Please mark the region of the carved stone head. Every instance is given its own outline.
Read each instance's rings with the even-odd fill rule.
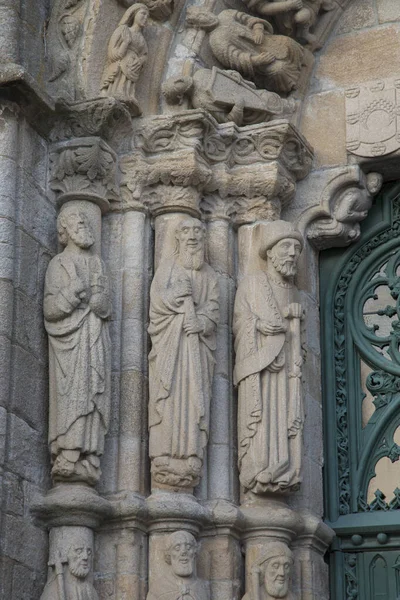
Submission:
[[[197,543],[193,535],[183,530],[174,532],[168,537],[165,552],[165,560],[171,567],[174,574],[179,577],[191,577],[195,570],[195,559],[197,551]]]
[[[204,262],[205,236],[205,226],[200,220],[190,217],[181,221],[175,231],[176,246],[175,253],[179,255],[179,260],[184,267],[197,270],[200,269]]]
[[[293,277],[297,272],[297,263],[304,244],[302,236],[298,230],[296,230],[293,224],[282,220],[277,220],[269,223],[264,226],[263,233],[265,237],[260,249],[260,257],[271,262],[276,271],[284,277]]]
[[[88,218],[84,212],[79,210],[76,206],[67,204],[62,207],[57,220],[57,227],[60,245],[67,246],[70,240],[77,246],[84,249],[90,248],[94,243],[94,239]]]
[[[283,542],[275,542],[270,544],[261,561],[260,566],[263,570],[263,581],[267,599],[274,598],[286,598],[289,592],[290,581],[293,564],[293,555],[290,549]]]
[[[205,30],[206,31],[211,31],[217,27],[219,23],[219,19],[215,14],[210,11],[200,7],[194,6],[189,8],[188,8],[186,16],[186,23],[188,27],[191,27]]]
[[[147,23],[149,15],[149,11],[148,7],[144,4],[139,3],[135,3],[126,11],[123,17],[120,22],[120,25],[126,25],[131,28],[134,24],[140,28],[144,28]]]
[[[83,579],[87,577],[91,571],[92,567],[92,556],[93,552],[91,536],[81,534],[75,539],[74,539],[69,548],[67,556],[69,570],[71,574],[79,579]]]

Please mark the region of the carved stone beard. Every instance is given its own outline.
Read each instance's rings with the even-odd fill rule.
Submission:
[[[88,566],[81,565],[78,561],[71,561],[69,564],[69,570],[71,574],[75,577],[79,579],[84,579],[88,576],[90,569]]]
[[[204,263],[204,249],[205,248],[201,247],[193,253],[193,251],[189,251],[181,247],[179,251],[179,263],[186,269],[195,270],[197,271],[201,269]]]
[[[90,231],[84,230],[80,230],[76,231],[68,230],[68,234],[70,238],[78,248],[87,249],[93,245],[94,241],[93,237]]]
[[[277,272],[284,276],[284,277],[291,278],[295,276],[297,272],[297,261],[295,262],[286,258],[281,258],[272,253],[270,257],[271,262]]]

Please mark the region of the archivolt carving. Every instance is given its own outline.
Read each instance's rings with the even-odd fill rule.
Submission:
[[[264,90],[258,90],[253,83],[242,78],[238,72],[223,70],[214,67],[211,69],[198,69],[193,76],[182,76],[169,79],[163,86],[163,93],[168,103],[181,105],[185,97],[189,98],[193,107],[203,109],[209,112],[219,123],[232,122],[239,126],[264,122],[294,112],[295,105],[293,101],[282,99],[278,94]]]
[[[286,93],[292,91],[297,85],[304,59],[304,52],[302,47],[294,40],[286,36],[274,35],[272,27],[268,22],[235,10],[225,10],[217,15],[203,8],[191,7],[187,11],[187,17],[186,21],[188,26],[203,29],[209,33],[209,43],[215,57],[221,64],[227,68],[238,70],[243,76],[252,80],[261,88],[266,88],[273,91]]]
[[[142,32],[146,25],[149,14],[146,4],[136,3],[128,9],[120,21],[108,44],[107,59],[107,64],[104,74],[102,88],[104,94],[114,97],[123,102],[129,107],[132,114],[136,116],[142,112],[135,95],[135,87],[147,58],[148,50],[147,43]]]

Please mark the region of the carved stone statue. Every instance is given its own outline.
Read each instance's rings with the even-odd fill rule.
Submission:
[[[110,342],[108,320],[111,310],[108,279],[101,258],[93,253],[94,238],[87,216],[74,203],[63,205],[57,223],[60,244],[66,247],[62,253],[52,259],[46,272],[44,303],[45,326],[49,337],[50,404],[49,415],[49,442],[53,466],[52,475],[54,480],[84,481],[90,484],[96,483],[100,475],[100,457],[103,452],[104,438],[109,423],[111,366],[110,361]]]
[[[181,104],[185,96],[189,97],[194,108],[201,108],[208,111],[219,123],[223,123],[232,121],[239,126],[259,123],[268,121],[273,118],[282,117],[284,113],[293,112],[295,107],[294,101],[282,99],[278,94],[264,90],[258,90],[252,82],[244,80],[237,71],[225,71],[213,66],[213,69],[198,69],[192,77],[186,76],[171,78],[163,85],[163,92],[169,104]]]
[[[235,339],[236,361],[234,373],[234,383],[239,386],[239,412],[238,423],[240,480],[245,489],[257,494],[269,492],[285,492],[297,489],[301,480],[300,474],[301,466],[303,414],[301,386],[301,371],[302,357],[300,335],[300,320],[302,316],[302,307],[296,300],[297,291],[293,282],[298,258],[303,246],[302,236],[289,222],[275,221],[263,225],[263,241],[260,251],[262,265],[260,269],[245,276],[239,284],[235,300],[233,328]]]
[[[255,566],[252,568],[251,577],[251,591],[244,596],[242,600],[271,600],[284,598],[288,600],[295,600],[289,590],[292,567],[293,567],[293,555],[290,549],[284,543],[276,541],[270,543]]]
[[[115,31],[112,35],[108,44],[107,61],[102,87],[103,93],[123,101],[129,106],[134,114],[140,114],[140,108],[135,95],[135,87],[147,58],[148,52],[147,43],[142,32],[148,22],[149,10],[144,4],[138,3],[132,5],[125,13]]]
[[[98,600],[98,595],[91,581],[93,547],[92,534],[91,530],[83,527],[63,527],[65,534],[52,544],[51,555],[49,565],[51,569],[49,577],[40,600]],[[71,529],[70,535],[67,530]]]
[[[217,16],[204,8],[190,7],[187,11],[187,25],[203,29],[209,33],[209,43],[215,57],[226,68],[237,70],[245,77],[255,82],[259,87],[266,88],[273,91],[287,93],[296,87],[300,74],[303,62],[304,50],[296,41],[288,37],[280,35],[273,35],[273,29],[269,22],[235,10],[224,10]]]
[[[170,535],[167,539],[165,554],[165,561],[170,567],[168,574],[158,578],[151,586],[146,600],[210,600],[210,595],[208,587],[206,583],[195,575],[195,562],[198,545],[193,535],[185,531],[176,531]]]
[[[204,260],[205,227],[198,219],[188,218],[182,221],[176,231],[176,251],[173,259],[163,261],[158,268],[153,280],[150,293],[150,321],[149,332],[152,342],[152,349],[149,356],[150,380],[149,425],[153,481],[171,486],[192,487],[198,484],[203,460],[203,452],[208,438],[210,398],[214,364],[213,354],[216,346],[216,329],[219,311],[219,293],[216,273]]]
[[[249,9],[265,17],[273,17],[279,31],[287,35],[291,35],[297,39],[302,43],[310,43],[315,42],[316,38],[309,30],[316,24],[320,12],[332,10],[334,7],[332,0],[244,0]]]

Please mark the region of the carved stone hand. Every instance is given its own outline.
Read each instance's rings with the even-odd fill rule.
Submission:
[[[204,330],[204,323],[200,322],[202,321],[196,317],[197,318],[192,318],[186,319],[183,325],[184,332],[188,335],[198,333],[202,333]]]
[[[301,304],[297,303],[290,303],[284,312],[286,318],[291,319],[296,318],[301,319],[303,316],[303,312],[304,312]]]
[[[256,325],[257,329],[261,334],[266,335],[274,335],[280,333],[282,333],[286,331],[286,327],[278,324],[273,324],[265,322],[267,321],[258,320]]]

